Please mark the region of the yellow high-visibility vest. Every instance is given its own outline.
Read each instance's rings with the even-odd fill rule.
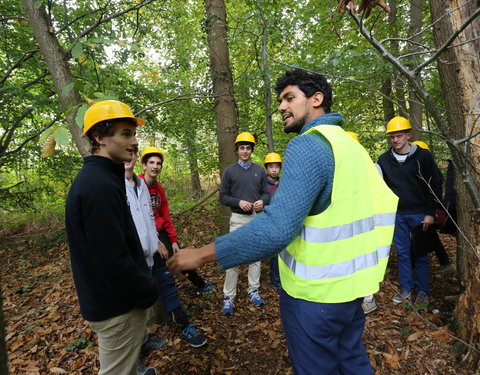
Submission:
[[[375,293],[379,290],[379,283],[383,280],[392,242],[398,198],[384,182],[366,151],[360,144],[347,135],[341,127],[334,125],[318,125],[304,134],[315,131],[322,134],[330,144],[333,152],[335,166],[330,206],[323,212],[306,218],[300,233],[285,250],[279,254],[279,267],[282,287],[290,296],[314,302],[333,303],[346,302]]]

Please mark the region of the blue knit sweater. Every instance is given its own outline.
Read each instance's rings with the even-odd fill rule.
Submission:
[[[285,248],[295,237],[299,232],[306,217],[323,212],[329,206],[333,182],[334,166],[333,152],[327,140],[316,131],[302,136],[298,136],[291,140],[287,146],[282,167],[282,180],[270,205],[266,207],[263,215],[256,216],[252,221],[233,232],[217,238],[215,242],[216,256],[222,268],[226,269],[242,264],[247,264],[273,256]],[[318,125],[343,125],[343,117],[338,113],[330,113],[318,117],[305,124],[300,133],[304,133],[311,128]]]

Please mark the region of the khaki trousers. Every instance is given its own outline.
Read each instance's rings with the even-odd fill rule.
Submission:
[[[225,279],[223,290],[225,297],[229,297],[233,300],[236,296],[237,292],[237,287],[239,272],[239,267],[232,267],[234,268],[227,269]],[[248,287],[247,292],[250,292],[259,288],[260,287],[261,265],[261,261],[249,264],[248,270]],[[234,231],[252,220],[255,215],[245,215],[233,213],[230,219],[230,232]]]
[[[137,375],[137,365],[146,327],[147,319],[147,314],[146,310],[135,308],[127,313],[99,322],[88,322],[98,336],[100,367],[99,375]]]

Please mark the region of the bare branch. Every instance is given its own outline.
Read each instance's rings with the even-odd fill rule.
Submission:
[[[103,18],[103,13],[102,15],[96,22],[81,33],[76,37],[73,43],[77,42],[82,38],[87,35],[100,25],[129,12],[139,9],[140,9],[153,2],[158,1],[156,0],[144,0],[134,6],[113,14],[105,18]]]
[[[60,116],[57,116],[46,126],[32,135],[25,139],[18,147],[11,151],[6,152],[5,155],[10,155],[20,151],[26,144],[38,136],[51,127],[59,120]]]
[[[452,34],[448,40],[437,50],[435,54],[430,57],[430,58],[421,64],[416,67],[414,73],[417,74],[426,66],[432,62],[436,60],[436,59],[443,51],[449,47],[461,32],[477,18],[480,14],[480,6],[470,16],[458,30]]]
[[[3,85],[12,72],[24,62],[33,57],[35,53],[39,51],[39,49],[29,51],[25,52],[23,56],[9,68],[0,80],[0,85]]]
[[[138,116],[143,113],[149,111],[153,109],[161,106],[168,103],[176,101],[181,101],[190,100],[198,98],[214,98],[219,96],[217,95],[202,95],[198,94],[196,95],[186,94],[178,97],[172,98],[171,98],[161,102],[153,104],[135,113],[135,116]]]

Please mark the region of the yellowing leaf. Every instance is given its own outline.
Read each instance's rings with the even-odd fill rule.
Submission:
[[[50,135],[45,141],[42,146],[41,155],[44,159],[45,158],[52,155],[53,154],[55,149],[56,143],[55,139],[53,135]]]

